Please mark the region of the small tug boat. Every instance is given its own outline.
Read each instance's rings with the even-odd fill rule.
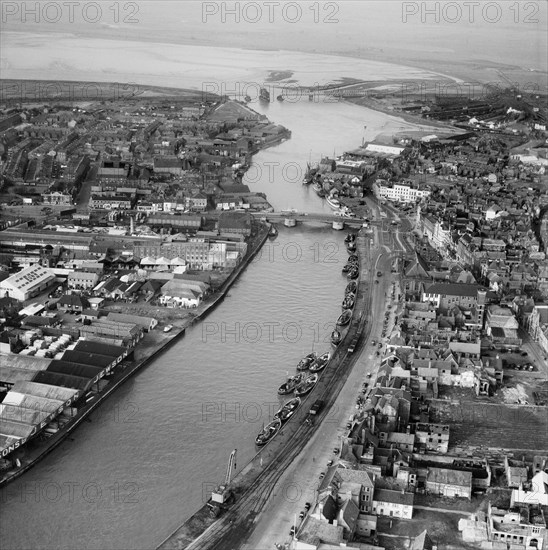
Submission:
[[[359,272],[358,268],[354,267],[351,269],[350,269],[347,275],[347,279],[350,280],[356,279],[359,276]]]
[[[345,310],[353,308],[355,303],[355,295],[353,294],[349,294],[347,295],[346,295],[342,303],[342,308]]]
[[[349,233],[345,238],[345,243],[347,244],[352,243],[355,241],[356,237],[357,236],[353,233]]]
[[[297,365],[297,370],[299,371],[303,371],[308,369],[312,363],[316,360],[317,356],[317,352],[312,352],[303,358],[302,358]]]
[[[316,373],[308,378],[298,386],[295,390],[295,396],[302,396],[308,394],[313,388],[319,379],[319,375]]]
[[[352,312],[349,308],[340,315],[337,321],[337,326],[344,326],[348,324],[349,323],[352,316]]]
[[[346,287],[345,291],[345,295],[352,294],[350,293],[355,294],[357,289],[357,282],[355,281],[350,281]]]
[[[317,358],[314,362],[310,367],[310,372],[318,372],[324,369],[328,362],[330,358],[330,354],[331,353],[327,352]]]
[[[288,378],[278,389],[278,394],[283,395],[288,394],[294,391],[294,390],[300,383],[304,381],[304,373],[300,373],[296,375]]]
[[[256,445],[260,447],[265,445],[277,434],[283,424],[279,418],[276,418],[266,426],[264,428],[257,436],[255,440]]]
[[[295,397],[289,401],[279,409],[277,413],[275,413],[274,418],[280,419],[283,423],[288,421],[295,412],[301,403],[301,399],[299,397]]]

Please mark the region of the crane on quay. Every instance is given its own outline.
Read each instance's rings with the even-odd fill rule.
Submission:
[[[211,498],[207,504],[210,507],[211,513],[214,517],[218,517],[222,511],[226,509],[234,500],[234,494],[230,486],[233,471],[236,467],[236,463],[237,449],[234,449],[231,453],[228,461],[224,484],[217,487],[212,492]]]

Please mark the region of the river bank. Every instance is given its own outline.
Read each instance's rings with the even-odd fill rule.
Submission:
[[[269,228],[266,224],[257,223],[257,233],[251,241],[245,257],[210,298],[201,304],[190,314],[185,315],[179,322],[174,321],[174,331],[167,336],[164,332],[149,332],[141,342],[127,356],[133,355],[133,363],[128,365],[125,360],[120,364],[119,369],[106,386],[95,395],[93,399],[82,408],[78,412],[61,430],[44,441],[33,440],[29,443],[30,447],[27,454],[19,459],[22,467],[4,472],[0,478],[0,488],[4,487],[30,469],[69,437],[71,433],[117,389],[132,376],[166,351],[180,339],[184,336],[186,329],[201,320],[217,306],[225,297],[228,291],[242,272],[253,259],[267,240]]]

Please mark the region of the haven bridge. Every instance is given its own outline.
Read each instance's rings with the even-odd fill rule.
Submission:
[[[355,217],[345,217],[327,213],[308,213],[291,210],[292,211],[268,212],[253,212],[252,214],[254,217],[274,223],[282,222],[288,226],[292,226],[299,222],[309,223],[312,222],[329,224],[333,226],[340,224],[344,226],[361,227],[367,222],[364,219]]]

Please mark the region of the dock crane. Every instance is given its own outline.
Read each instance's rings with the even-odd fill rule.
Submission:
[[[231,453],[227,464],[227,468],[224,483],[216,488],[212,493],[211,498],[208,504],[211,510],[212,515],[216,517],[234,500],[234,496],[233,492],[230,488],[230,483],[232,479],[233,470],[236,468],[236,461],[237,449],[234,449]]]

